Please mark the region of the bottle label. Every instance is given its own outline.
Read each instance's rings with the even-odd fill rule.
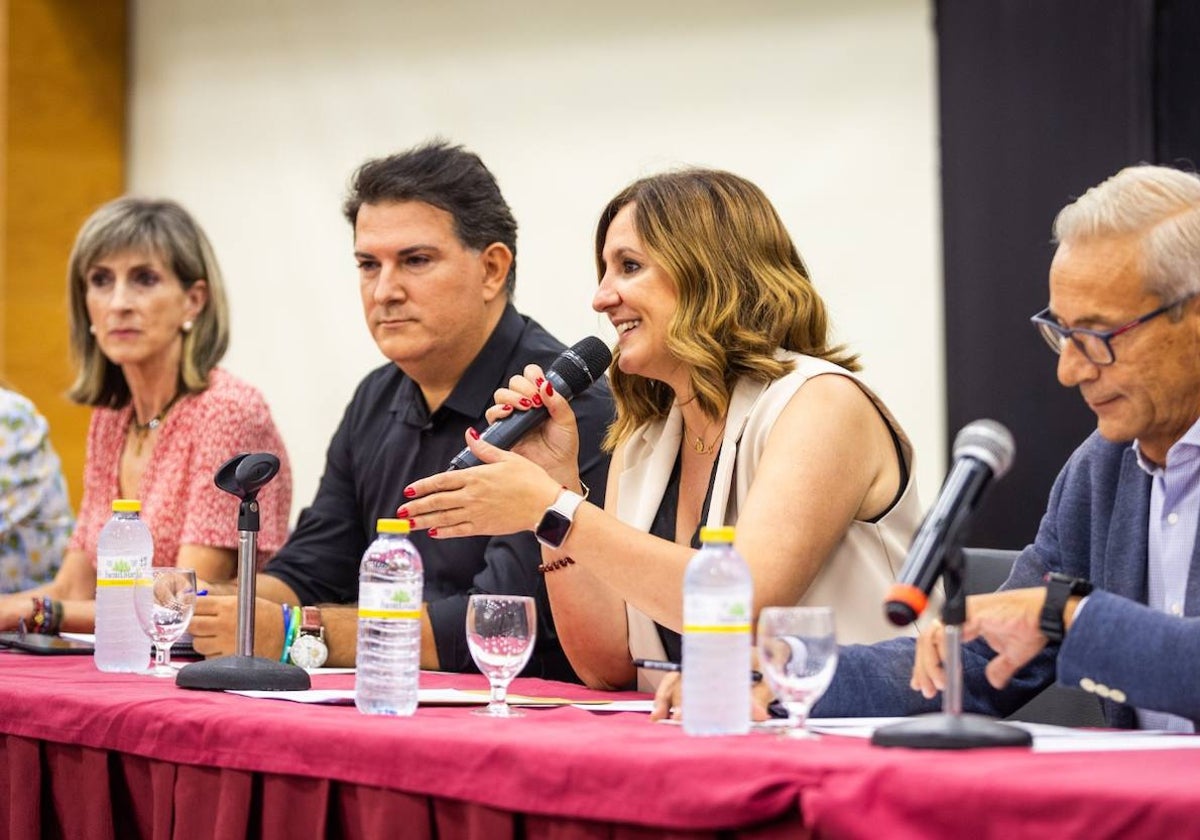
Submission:
[[[705,594],[701,595],[686,595],[684,607],[684,634],[729,634],[750,632],[750,606],[748,598],[741,592],[724,595]]]
[[[403,583],[385,583],[372,582],[360,584],[359,592],[358,619],[409,620],[419,620],[421,616],[421,600],[419,592],[414,591],[414,587]]]
[[[99,555],[97,559],[97,587],[132,587],[136,582],[150,566],[150,558],[144,555]]]

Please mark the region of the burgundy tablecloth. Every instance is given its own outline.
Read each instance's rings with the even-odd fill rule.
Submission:
[[[815,834],[833,837],[995,837],[1086,831],[1089,837],[1171,836],[1200,831],[1200,751],[1036,756],[1024,750],[973,751],[955,754],[876,749],[856,739],[830,737],[807,742],[760,734],[740,738],[694,739],[673,726],[650,725],[640,713],[599,714],[570,707],[531,710],[524,719],[495,721],[472,716],[466,708],[421,708],[413,718],[364,717],[351,706],[316,706],[184,690],[150,677],[99,674],[87,657],[42,658],[4,653],[0,663],[0,827],[13,836],[125,837],[376,836],[696,837],[727,829],[762,838]],[[519,679],[513,692],[586,698],[606,695],[563,684]],[[421,674],[424,687],[484,687],[480,676]],[[317,677],[315,687],[351,687],[352,676]]]

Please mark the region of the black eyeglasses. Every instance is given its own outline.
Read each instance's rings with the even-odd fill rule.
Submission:
[[[1114,338],[1180,306],[1196,295],[1194,293],[1160,307],[1112,330],[1099,331],[1082,328],[1067,328],[1054,321],[1049,307],[1031,317],[1031,322],[1035,325],[1046,342],[1056,354],[1060,354],[1069,339],[1089,361],[1098,366],[1107,366],[1115,363],[1115,355],[1111,343]]]

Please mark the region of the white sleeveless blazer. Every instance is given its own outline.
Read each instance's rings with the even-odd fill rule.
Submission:
[[[869,397],[896,434],[909,474],[900,498],[884,516],[876,522],[855,521],[798,604],[833,606],[839,644],[870,643],[903,634],[916,635],[916,626],[898,630],[885,619],[882,602],[900,570],[921,515],[913,468],[913,449],[909,439],[884,403],[854,375],[832,362],[779,349],[775,358],[794,362],[793,371],[769,383],[739,379],[731,396],[727,423],[720,449],[706,526],[736,525],[739,507],[745,501],[772,427],[796,391],[812,376],[833,374],[851,378]],[[644,426],[624,444],[624,468],[618,480],[617,518],[648,532],[661,502],[681,444],[682,414],[676,406],[665,419]],[[631,658],[663,659],[666,655],[653,620],[627,602],[629,646]],[[653,691],[663,674],[639,670],[638,690]]]

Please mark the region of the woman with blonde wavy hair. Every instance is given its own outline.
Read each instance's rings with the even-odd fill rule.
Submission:
[[[229,312],[221,273],[207,237],[191,216],[175,202],[126,197],[103,204],[86,220],[78,234],[68,264],[70,339],[78,375],[67,396],[94,409],[89,427],[82,501],[76,528],[55,579],[48,584],[0,599],[0,631],[16,626],[21,619],[41,631],[92,629],[96,583],[96,541],[115,497],[140,499],[143,517],[154,539],[154,565],[191,567],[205,580],[224,580],[234,576],[238,541],[236,521],[237,500],[213,486],[217,467],[238,452],[266,450],[281,458],[281,472],[261,496],[260,560],[265,561],[285,541],[291,500],[291,473],[283,442],[260,392],[218,366],[229,344]]]
[[[411,500],[398,512],[442,538],[532,528],[548,506],[575,510],[559,548],[544,547],[542,566],[561,642],[579,676],[591,686],[620,688],[635,682],[634,657],[680,659],[683,570],[697,547],[700,525],[736,525],[736,544],[754,576],[754,606],[827,603],[837,609],[839,642],[869,642],[896,635],[883,616],[881,600],[900,567],[920,515],[908,438],[879,398],[854,376],[856,356],[829,343],[827,314],[796,248],[769,200],[755,184],[725,171],[693,169],[639,179],[612,199],[601,215],[595,237],[599,284],[592,307],[609,318],[619,337],[610,376],[618,414],[605,442],[613,452],[604,510],[581,502],[573,413],[534,365],[498,394],[489,421],[544,403],[551,420],[508,453],[473,438],[467,441],[484,465],[427,478],[406,489]],[[651,688],[654,675],[643,671],[640,688]]]

